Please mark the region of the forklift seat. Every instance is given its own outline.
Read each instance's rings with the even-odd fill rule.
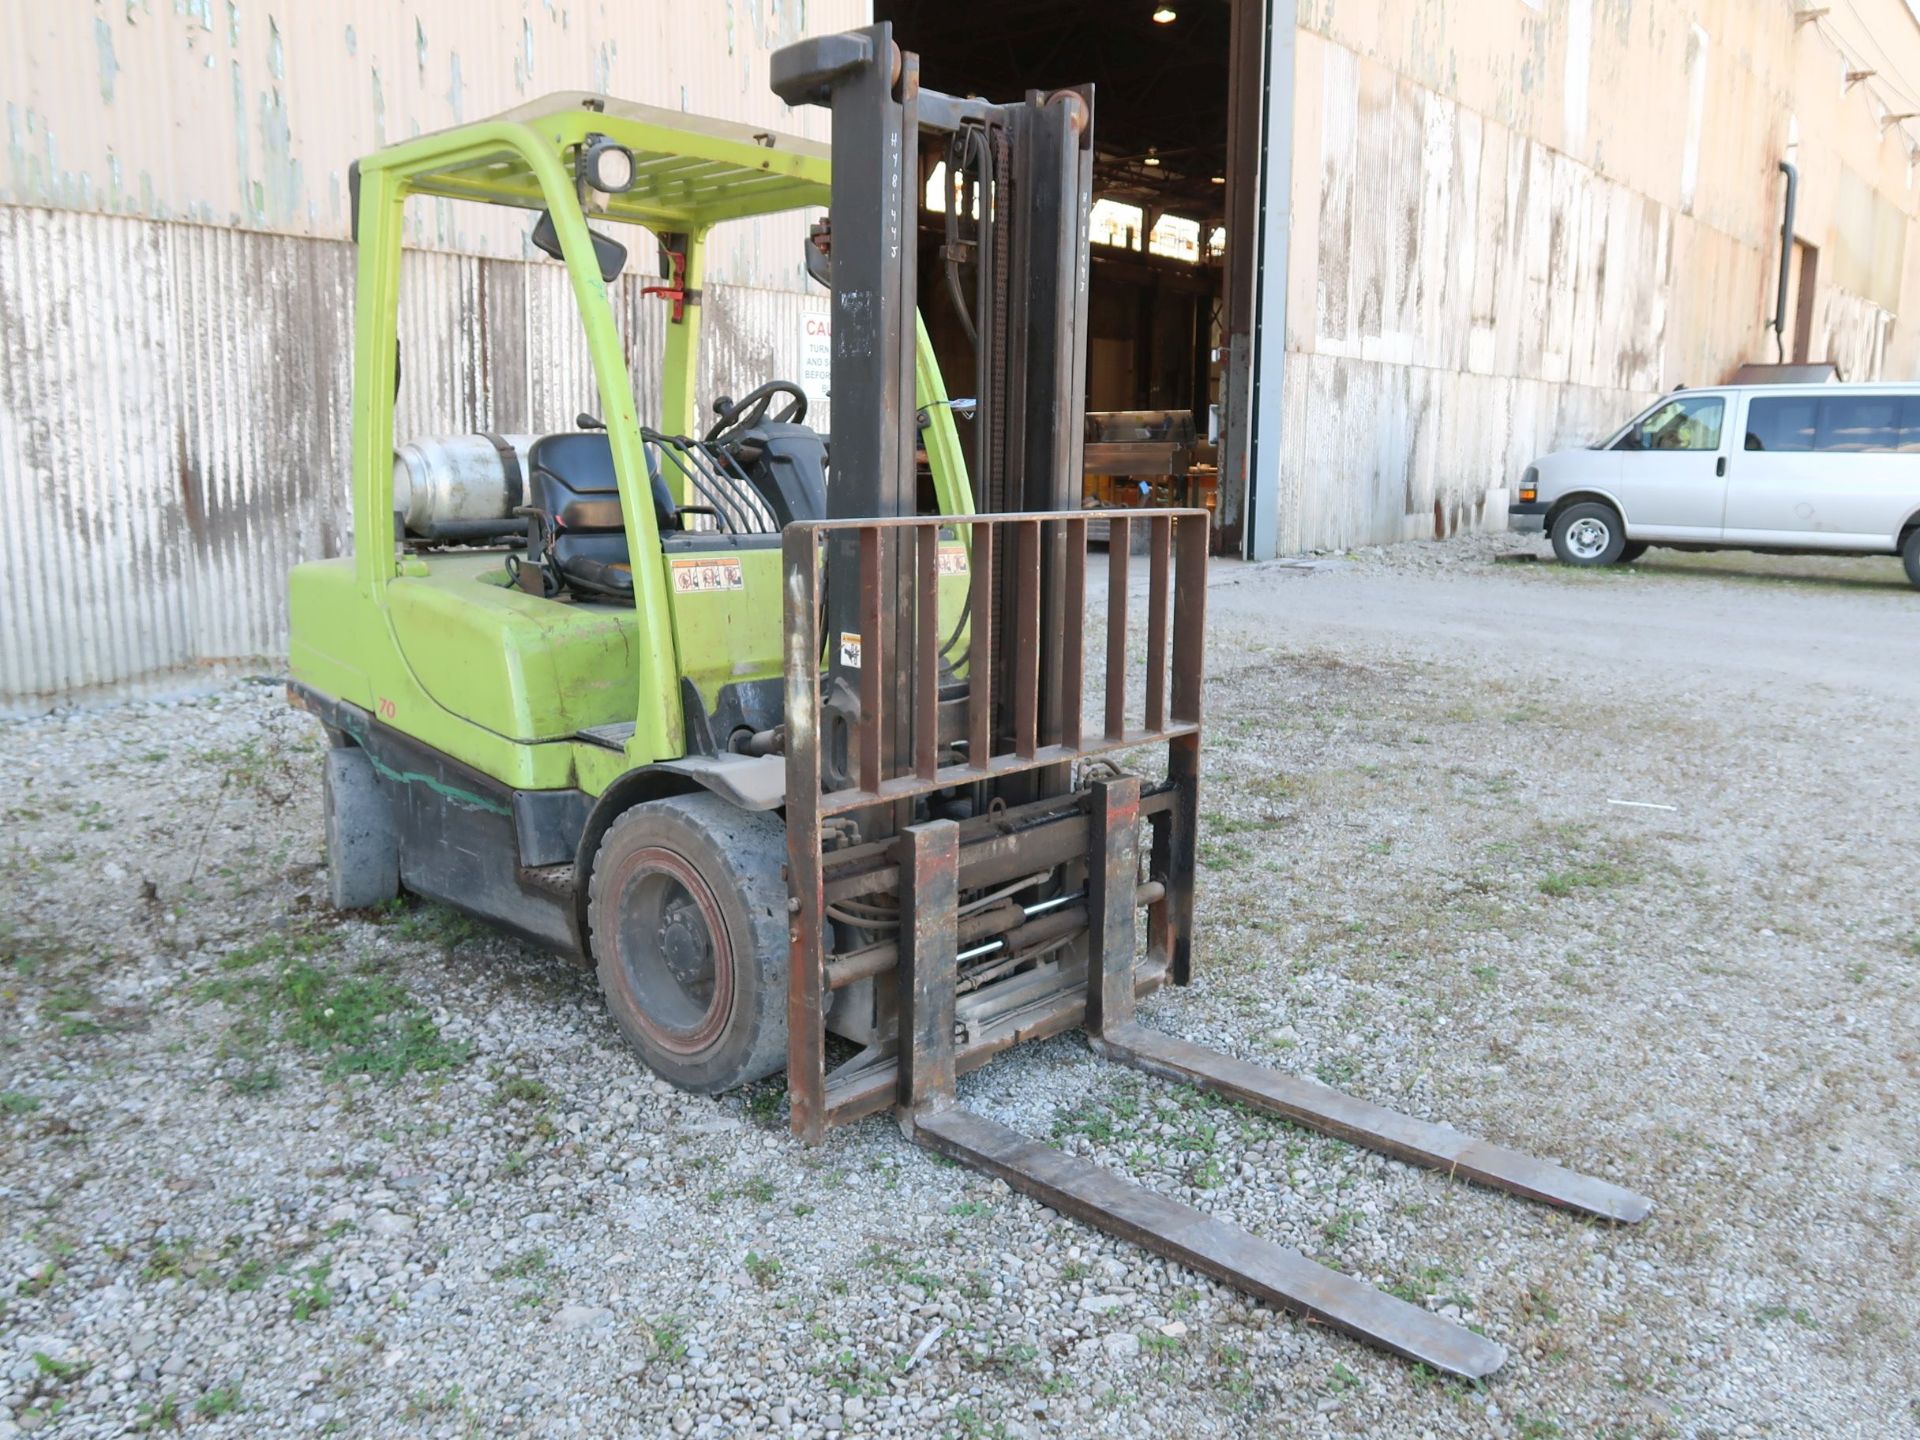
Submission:
[[[549,435],[534,442],[529,451],[527,509],[533,513],[527,563],[551,570],[577,595],[633,602],[633,584],[623,514],[608,437],[603,431]],[[651,480],[658,527],[663,532],[680,528],[678,510],[657,474]]]

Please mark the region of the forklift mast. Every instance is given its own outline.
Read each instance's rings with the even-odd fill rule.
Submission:
[[[829,252],[834,416],[828,519],[787,525],[782,544],[788,939],[788,1092],[794,1133],[815,1140],[830,1126],[890,1109],[911,1138],[1072,1215],[1321,1322],[1452,1374],[1479,1378],[1505,1361],[1500,1344],[1188,1206],[1031,1140],[958,1104],[956,1079],[1012,1045],[1081,1027],[1096,1054],[1418,1163],[1611,1221],[1636,1222],[1652,1207],[1631,1191],[1172,1037],[1139,1021],[1139,997],[1191,979],[1208,517],[1204,510],[1099,511],[1110,524],[1104,603],[1089,604],[1089,520],[1080,505],[1093,118],[1091,89],[1034,92],[1005,105],[922,90],[917,62],[882,25],[790,45],[772,57],[771,85],[785,101],[834,111]],[[955,296],[961,250],[973,266],[976,410],[972,441],[974,515],[919,516],[915,501],[914,327],[920,147],[945,141],[952,198],[964,198],[973,240],[945,251]],[[1134,538],[1145,539],[1144,667],[1130,675],[1130,569]],[[957,628],[943,625],[938,582],[965,573],[967,608]],[[862,1048],[829,1066],[828,1033]],[[1160,769],[1160,779],[1121,770],[1122,757]]]

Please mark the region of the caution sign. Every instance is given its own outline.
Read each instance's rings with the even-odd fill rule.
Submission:
[[[861,668],[862,638],[860,634],[851,632],[842,632],[840,636],[839,651],[840,665],[845,668]]]
[[[680,595],[743,590],[744,584],[741,561],[737,555],[673,559],[671,563],[672,588],[675,594]]]
[[[937,561],[937,570],[940,577],[963,576],[969,573],[965,547],[959,543],[943,544],[939,547]]]

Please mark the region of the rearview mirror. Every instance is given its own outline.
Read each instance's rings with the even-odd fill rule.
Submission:
[[[628,252],[626,247],[610,237],[588,229],[603,283],[611,283],[623,270]],[[551,212],[543,210],[530,237],[531,245],[555,259],[565,259]]]

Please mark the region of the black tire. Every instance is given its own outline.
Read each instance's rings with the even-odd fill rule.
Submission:
[[[708,793],[665,798],[635,806],[613,822],[595,854],[589,886],[589,941],[608,1009],[627,1040],[653,1070],[682,1089],[711,1094],[763,1078],[783,1068],[787,1049],[787,891],[780,872],[786,855],[784,827],[773,814],[746,811]]]
[[[1644,556],[1649,548],[1648,542],[1630,542],[1623,546],[1619,559],[1621,563],[1630,564],[1638,561]]]
[[[1567,507],[1556,516],[1551,529],[1551,542],[1556,555],[1563,564],[1587,567],[1615,564],[1620,561],[1627,542],[1621,517],[1610,505],[1598,502],[1584,502]]]
[[[1920,527],[1916,527],[1906,535],[1901,552],[1905,571],[1910,582],[1915,588],[1920,588]]]
[[[399,840],[388,792],[365,752],[357,747],[343,746],[329,750],[323,772],[323,801],[330,898],[335,910],[368,909],[394,899],[399,894]]]

